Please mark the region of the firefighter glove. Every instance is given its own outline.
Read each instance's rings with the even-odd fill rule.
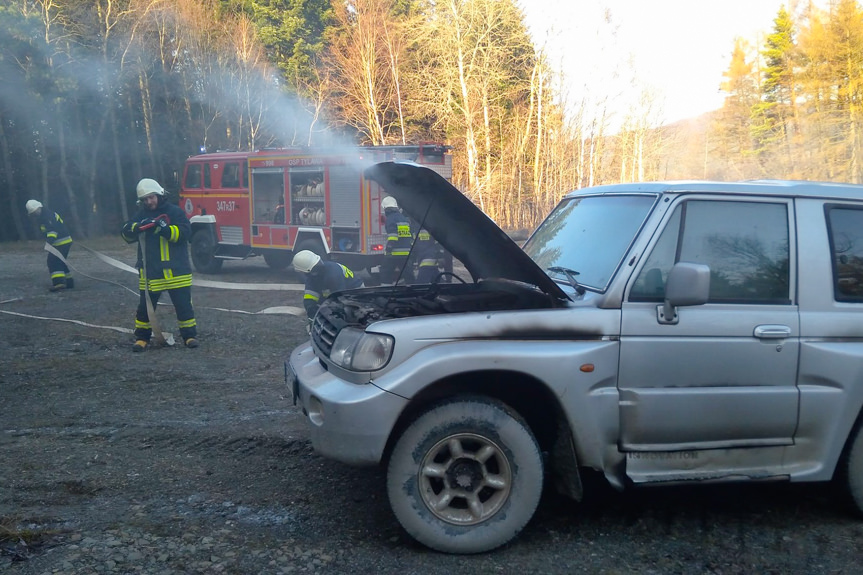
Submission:
[[[155,221],[151,218],[145,218],[138,223],[138,231],[144,231],[152,229],[155,225]]]
[[[141,232],[140,227],[140,222],[127,222],[123,227],[123,233],[126,235],[135,235]]]
[[[155,227],[153,233],[158,235],[163,233],[168,230],[169,226],[168,222],[163,218],[159,218],[155,220]]]

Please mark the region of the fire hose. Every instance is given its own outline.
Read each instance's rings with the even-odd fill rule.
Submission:
[[[205,288],[222,289],[245,291],[303,291],[304,284],[271,284],[228,282],[206,280],[195,278],[194,285]],[[203,306],[202,309],[209,309],[218,311],[251,315],[286,314],[301,317],[306,317],[306,312],[302,307],[286,306],[275,306],[256,311]],[[111,284],[119,287],[140,298],[140,289],[134,291],[126,285],[109,279],[86,273],[79,267],[66,260],[65,256],[50,244],[46,242],[43,249],[52,254],[81,276],[97,281]],[[106,329],[128,334],[135,333],[131,329],[119,327],[93,324],[78,320],[62,318],[37,316],[0,309],[0,314],[24,317],[34,319],[66,322],[76,324],[91,328]],[[76,246],[88,252],[99,260],[114,268],[135,275],[140,283],[140,270],[92,249],[77,241]],[[174,342],[173,333],[158,332],[171,346]],[[20,300],[23,298],[11,298],[0,302],[1,305]]]
[[[141,272],[144,285],[144,294],[149,322],[151,327],[151,332],[155,342],[160,346],[170,345],[163,335],[157,320],[155,307],[152,302],[147,271],[147,254],[146,243],[139,233],[138,238],[139,248],[142,253],[142,267]],[[149,222],[137,228],[142,232],[146,232],[154,228],[160,220],[170,223],[167,214],[162,214]]]

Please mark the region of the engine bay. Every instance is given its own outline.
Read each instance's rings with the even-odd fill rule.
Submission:
[[[560,307],[562,303],[531,285],[504,279],[485,279],[475,283],[438,284],[411,286],[401,286],[360,290],[337,294],[326,301],[321,310],[333,323],[345,325],[364,326],[379,320],[451,313],[480,312],[521,309],[537,309]]]

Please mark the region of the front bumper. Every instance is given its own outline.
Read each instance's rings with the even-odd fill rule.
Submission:
[[[293,350],[285,370],[286,382],[295,402],[300,405],[309,422],[311,440],[315,450],[323,456],[353,465],[373,465],[380,462],[390,433],[407,403],[406,399],[380,389],[372,384],[356,384],[345,381],[329,373],[314,354],[311,344],[307,342]]]

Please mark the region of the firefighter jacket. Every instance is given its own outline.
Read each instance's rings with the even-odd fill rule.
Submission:
[[[160,291],[191,286],[192,276],[188,250],[188,243],[191,233],[191,226],[183,210],[176,205],[169,202],[161,196],[157,208],[150,211],[143,206],[123,228],[121,235],[127,243],[139,242],[136,267],[140,270],[139,286],[140,290]],[[143,221],[157,218],[163,214],[167,216],[168,227],[159,230],[158,226],[145,231],[137,230]],[[146,270],[144,270],[144,255],[141,248],[146,249]]]
[[[432,267],[437,268],[440,255],[440,249],[437,243],[425,229],[420,229],[414,250],[419,268],[428,267]]]
[[[71,236],[63,220],[60,215],[43,205],[40,216],[38,218],[38,225],[41,233],[45,235],[46,242],[55,247],[57,247],[73,243]]]
[[[387,234],[386,249],[386,255],[397,256],[408,256],[410,252],[412,237],[409,219],[403,215],[398,208],[387,208],[385,211],[385,229]]]
[[[314,316],[322,300],[327,297],[333,292],[364,287],[361,279],[354,276],[353,272],[344,265],[331,261],[321,261],[306,277],[304,299],[304,306],[310,318]]]

